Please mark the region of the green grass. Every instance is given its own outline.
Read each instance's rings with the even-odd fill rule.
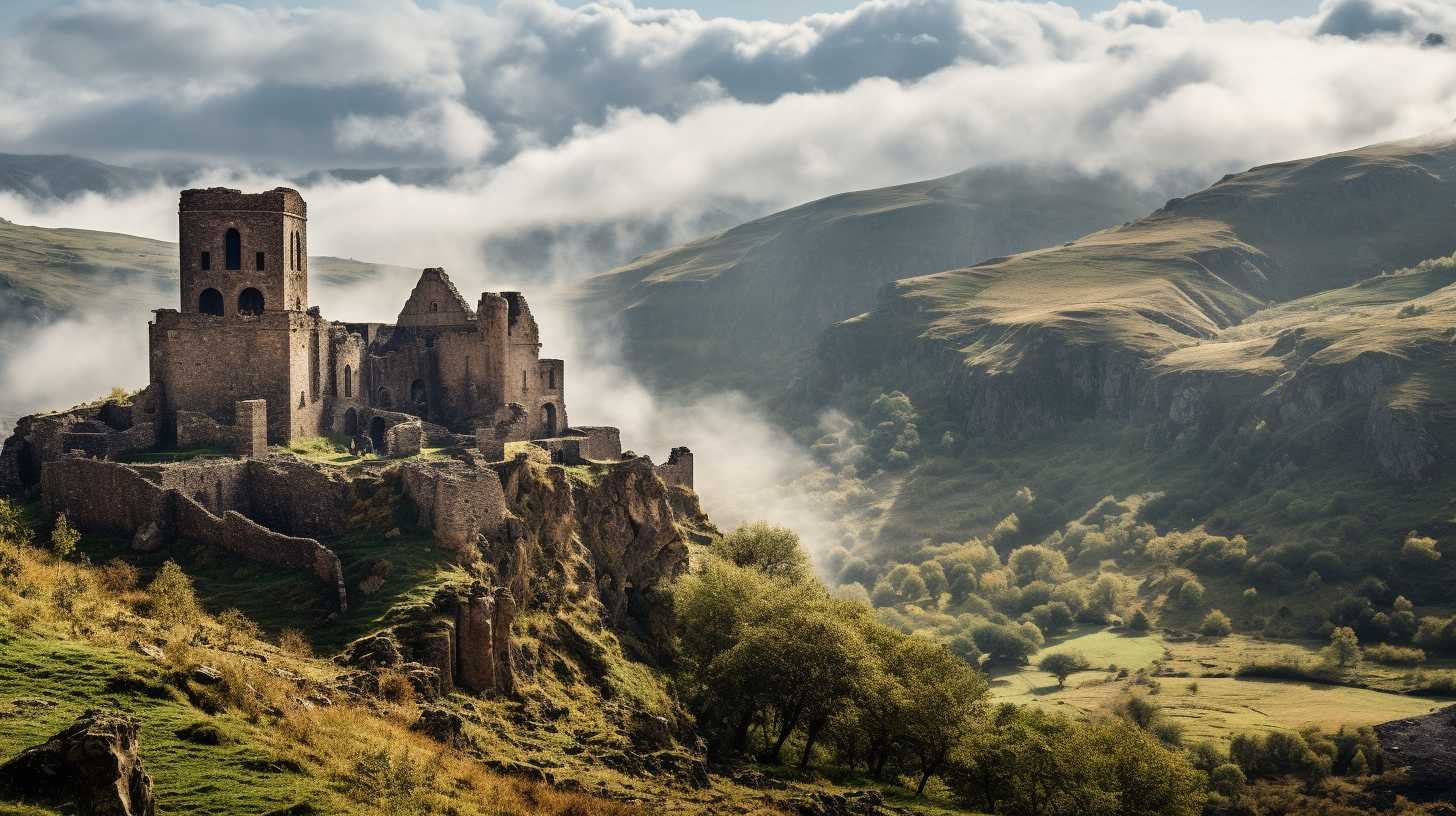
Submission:
[[[261,813],[312,799],[322,794],[324,781],[303,775],[255,770],[275,758],[260,747],[269,741],[264,730],[230,713],[211,717],[187,703],[179,692],[160,698],[136,691],[119,691],[108,682],[122,675],[160,676],[156,668],[138,655],[88,644],[11,631],[0,631],[0,756],[10,757],[24,748],[41,743],[71,723],[87,708],[101,706],[128,712],[139,721],[142,764],[153,778],[160,814],[222,814]],[[204,720],[243,737],[237,744],[216,746],[200,745],[176,737],[176,731]],[[52,705],[15,709],[14,700],[43,700]]]

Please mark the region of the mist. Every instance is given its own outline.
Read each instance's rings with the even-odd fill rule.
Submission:
[[[1448,125],[1456,111],[1456,59],[1427,36],[1456,23],[1446,4],[1422,0],[1327,0],[1315,16],[1277,24],[1210,20],[1159,1],[1141,0],[1086,19],[1056,4],[937,0],[870,0],[853,11],[785,24],[702,19],[694,13],[640,9],[626,2],[569,9],[541,0],[506,3],[494,14],[458,6],[425,10],[403,0],[355,10],[270,10],[128,0],[63,4],[0,45],[0,148],[35,152],[67,149],[120,160],[193,162],[189,186],[300,187],[310,207],[310,252],[409,268],[443,265],[469,300],[482,290],[522,289],[539,315],[547,355],[566,359],[569,416],[577,424],[618,424],[627,447],[660,460],[673,445],[692,447],[705,506],[720,525],[761,518],[791,524],[820,552],[835,533],[814,496],[782,489],[814,466],[807,453],[764,417],[750,394],[714,393],[664,399],[634,377],[608,336],[583,336],[560,296],[570,285],[644,253],[829,194],[937,177],[980,165],[1071,166],[1088,173],[1116,173],[1147,189],[1188,189],[1253,165],[1411,137]],[[0,324],[0,426],[22,411],[59,407],[146,382],[145,311],[53,316],[45,325]],[[39,201],[0,194],[0,216],[22,224],[112,231],[175,241],[177,186],[163,185],[122,195]],[[357,284],[314,277],[311,298],[331,319],[392,321],[414,281],[410,272]],[[448,183],[429,186],[387,180],[289,182],[305,168],[389,162],[453,167]],[[176,42],[245,30],[289,30],[289,38],[252,37],[263,53],[229,47],[176,49]],[[257,127],[210,127],[261,110],[269,113]],[[103,36],[108,29],[151,38],[144,47]],[[315,60],[293,70],[310,53],[352,57]],[[181,90],[174,80],[179,69],[195,74]]]

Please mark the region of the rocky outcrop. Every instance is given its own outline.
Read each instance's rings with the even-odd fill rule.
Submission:
[[[1375,727],[1387,768],[1397,770],[1393,791],[1419,801],[1456,801],[1456,707],[1449,707],[1426,716],[1384,723]]]
[[[665,485],[645,458],[598,466],[592,480],[573,480],[561,466],[546,466],[522,457],[509,462],[492,464],[486,475],[497,476],[504,521],[481,526],[472,510],[461,513],[472,520],[458,526],[455,533],[474,535],[477,559],[466,567],[473,580],[452,580],[439,587],[429,602],[396,611],[392,626],[350,645],[339,659],[346,664],[371,670],[421,664],[436,674],[444,691],[459,688],[479,693],[515,695],[523,662],[511,634],[516,616],[529,608],[556,611],[579,607],[617,627],[652,628],[659,592],[687,566],[687,549],[681,528],[712,529],[688,490]],[[438,501],[441,491],[461,491],[476,483],[463,465],[437,466],[406,466],[402,487],[414,497],[422,518],[455,512]],[[680,524],[674,505],[692,514]]]
[[[0,767],[0,790],[17,797],[37,799],[58,804],[74,803],[75,812],[84,816],[154,816],[156,810],[151,779],[141,766],[136,722],[125,714],[98,709],[87,711],[73,724],[43,744],[26,750]]]

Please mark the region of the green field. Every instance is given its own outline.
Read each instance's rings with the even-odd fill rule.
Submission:
[[[1368,725],[1424,714],[1447,705],[1452,701],[1372,689],[1301,682],[1237,678],[1230,676],[1242,662],[1294,656],[1318,660],[1314,648],[1298,644],[1261,641],[1235,636],[1218,640],[1167,642],[1159,632],[1139,635],[1100,630],[1061,640],[1031,658],[1032,666],[1050,652],[1077,652],[1086,657],[1094,669],[1073,674],[1061,690],[1051,674],[1031,668],[994,677],[992,691],[994,699],[1078,714],[1110,711],[1118,699],[1129,693],[1150,694],[1149,698],[1162,706],[1165,716],[1183,727],[1186,742],[1208,739],[1223,743],[1235,733],[1297,729],[1312,724],[1328,731]],[[1364,666],[1354,680],[1364,683],[1397,682],[1398,673],[1376,666]],[[1135,680],[1138,669],[1150,670],[1158,691]],[[1130,670],[1127,677],[1119,679],[1109,665]]]

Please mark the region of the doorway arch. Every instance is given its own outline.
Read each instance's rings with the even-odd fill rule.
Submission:
[[[241,291],[238,297],[238,312],[243,315],[248,315],[252,316],[261,315],[264,310],[264,296],[257,288],[250,287]]]
[[[198,311],[203,314],[213,316],[224,316],[224,300],[220,291],[214,288],[207,288],[200,294],[198,304]]]
[[[359,431],[358,415],[356,409],[350,408],[344,413],[343,424],[343,428],[345,435],[351,439],[358,435]]]
[[[385,453],[386,425],[385,420],[381,417],[375,416],[370,423],[370,437],[375,453],[382,455]]]
[[[544,407],[544,429],[546,437],[554,437],[557,433],[557,411],[556,406],[552,403],[547,403]]]

